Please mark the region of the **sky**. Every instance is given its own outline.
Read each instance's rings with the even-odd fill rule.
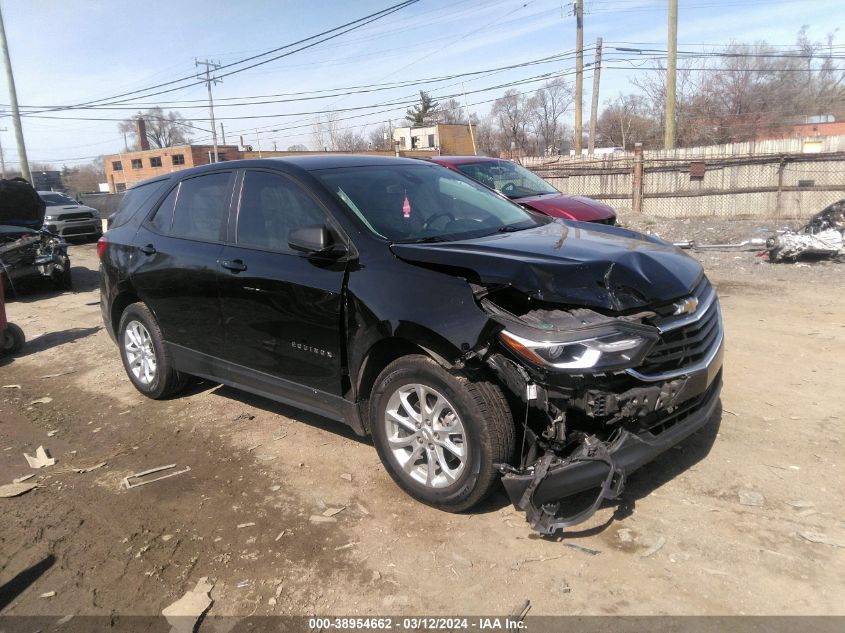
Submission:
[[[202,83],[156,96],[128,95],[106,109],[43,110],[102,99],[101,107],[118,95],[196,74],[195,58],[227,64],[300,40],[396,4],[399,0],[180,0],[176,1],[0,0],[21,111],[29,161],[69,167],[124,148],[117,121],[154,104],[177,110],[197,127],[194,142],[210,143],[206,87]],[[364,132],[389,119],[396,125],[420,88],[440,97],[455,95],[481,116],[489,112],[490,102],[508,89],[493,87],[550,73],[563,73],[570,80],[576,31],[571,2],[558,0],[423,0],[335,39],[223,79],[213,90],[216,117],[224,126],[229,145],[243,135],[245,143],[268,149],[304,144],[314,149],[312,133],[316,111],[359,107],[338,114],[340,127]],[[801,26],[808,25],[810,38],[821,40],[839,28],[837,43],[845,44],[845,3],[839,0],[679,0],[679,50],[715,50],[734,41],[792,45]],[[615,47],[666,48],[667,0],[585,0],[584,32],[585,62],[591,61],[593,42],[602,36],[606,65],[601,76],[600,102],[634,90],[630,79],[642,74],[642,61],[612,61],[637,55],[615,51]],[[543,64],[426,83],[415,81],[497,68],[555,55],[565,56]],[[8,166],[16,168],[18,161],[10,117],[0,119],[0,134]],[[399,83],[407,84],[390,89],[340,96],[324,91]],[[7,86],[0,75],[0,108],[7,114],[9,101]],[[584,109],[588,114],[592,82],[589,70],[584,81]],[[539,78],[514,87],[520,91],[533,91],[543,83]],[[301,100],[247,105],[230,105],[251,96],[247,101]]]

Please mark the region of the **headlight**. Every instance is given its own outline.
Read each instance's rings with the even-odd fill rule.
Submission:
[[[58,216],[52,215],[45,215],[45,221],[58,219]]]
[[[591,370],[595,372],[628,368],[638,366],[657,339],[657,333],[644,326],[640,327],[629,324],[618,324],[585,331],[569,333],[556,333],[558,340],[532,340],[504,330],[499,335],[505,346],[521,357],[536,365],[564,371],[580,373],[584,370]]]

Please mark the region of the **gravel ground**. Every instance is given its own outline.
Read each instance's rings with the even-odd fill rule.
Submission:
[[[632,476],[620,505],[604,507],[589,523],[555,541],[537,538],[501,492],[476,512],[452,516],[414,502],[395,486],[381,466],[370,442],[327,420],[224,387],[200,382],[178,398],[157,402],[144,399],[131,386],[100,320],[94,245],[72,247],[76,293],[35,292],[8,304],[9,317],[25,329],[30,341],[21,356],[0,363],[0,483],[34,472],[39,487],[24,495],[0,501],[0,586],[16,577],[29,579],[0,589],[3,615],[157,614],[207,575],[214,584],[212,615],[285,614],[471,614],[508,612],[529,598],[533,614],[845,614],[845,509],[843,472],[845,299],[842,264],[772,265],[750,252],[699,254],[721,295],[727,330],[726,366],[721,415],[695,436]],[[714,241],[749,235],[745,227],[687,223],[653,226],[667,238],[713,236]],[[172,463],[191,471],[141,488],[123,490],[121,481],[127,474]],[[58,459],[54,466],[31,471],[23,457],[42,444]],[[73,471],[105,462],[105,466],[83,473]]]

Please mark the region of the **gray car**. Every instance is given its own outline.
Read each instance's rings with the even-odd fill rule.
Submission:
[[[96,210],[92,208],[81,204],[69,196],[59,192],[39,191],[39,195],[46,205],[46,213],[44,223],[44,229],[63,238],[69,239],[78,238],[99,239],[102,234],[102,223]]]

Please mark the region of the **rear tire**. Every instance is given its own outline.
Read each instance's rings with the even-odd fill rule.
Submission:
[[[2,341],[0,341],[0,354],[5,355],[10,355],[15,354],[21,350],[25,343],[25,335],[22,329],[14,323],[7,323],[7,329],[2,334]]]
[[[423,503],[451,512],[468,510],[489,496],[499,478],[494,464],[508,462],[512,456],[515,442],[515,429],[510,409],[500,388],[492,382],[460,372],[450,372],[423,354],[401,357],[386,367],[377,379],[370,403],[370,428],[379,457],[392,478],[407,493]]]
[[[118,342],[124,367],[129,378],[137,390],[147,397],[154,399],[162,399],[173,395],[183,389],[187,381],[186,377],[176,370],[167,349],[159,326],[154,316],[143,303],[135,303],[128,306],[121,315],[118,330]]]

